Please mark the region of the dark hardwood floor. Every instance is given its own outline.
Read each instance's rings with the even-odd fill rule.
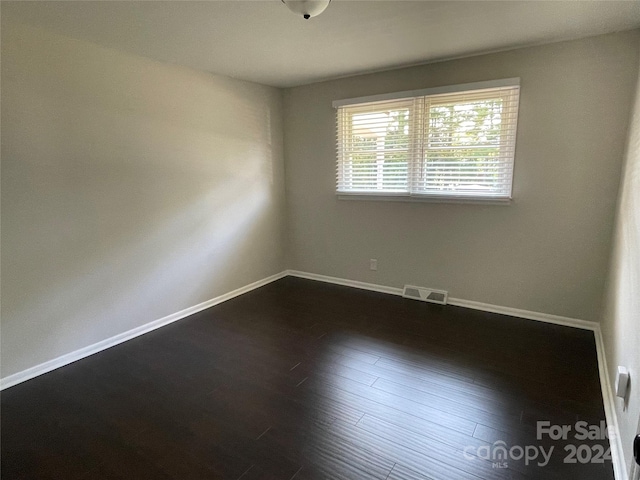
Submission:
[[[577,441],[574,428],[566,440],[536,439],[536,421],[573,426],[580,420],[596,426],[604,418],[593,333],[586,331],[454,307],[423,303],[392,296],[288,277],[226,303],[1,392],[1,474],[3,479],[275,479],[279,480],[358,479],[403,480],[554,479],[613,479],[611,463],[565,463],[567,445],[582,446],[577,460],[597,459],[600,448],[609,448],[606,440]],[[503,461],[492,457],[500,445],[512,453]],[[541,448],[553,450],[547,465],[541,467]],[[517,456],[527,451],[531,457],[535,451],[539,456],[531,462]]]

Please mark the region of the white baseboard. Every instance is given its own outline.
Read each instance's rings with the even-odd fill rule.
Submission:
[[[179,320],[263,286],[287,276],[287,271],[278,273],[196,305],[114,336],[27,369],[0,379],[0,391],[71,363],[109,348]]]
[[[593,331],[595,340],[598,365],[606,421],[608,427],[612,461],[616,480],[628,480],[615,409],[610,380],[607,367],[602,335],[599,323],[578,319],[508,307],[449,297],[447,304],[468,308],[543,322]],[[402,295],[403,290],[399,288],[379,285],[293,270],[289,270],[287,275],[308,279],[395,295]]]
[[[448,304],[477,310],[506,315],[553,324],[583,329],[594,331],[599,328],[599,323],[550,314],[508,307],[501,306],[474,301],[449,297]]]
[[[599,328],[599,323],[561,316],[502,306],[457,298],[449,297],[447,303],[451,305],[522,318],[560,325],[590,330],[594,331]],[[402,288],[393,287],[374,284],[311,273],[293,270],[288,270],[287,274],[291,276],[319,281],[362,289],[401,296],[403,292]]]
[[[385,286],[363,282],[345,279],[323,275],[293,270],[288,270],[287,273],[290,276],[318,281],[357,288],[367,290],[383,293],[397,295],[402,295],[403,290],[399,288]]]
[[[614,478],[617,480],[628,480],[627,470],[617,418],[611,381],[609,375],[604,346],[604,341],[599,324],[598,328],[594,331],[598,361],[599,374],[605,412],[605,416],[608,429],[612,462],[614,470]]]

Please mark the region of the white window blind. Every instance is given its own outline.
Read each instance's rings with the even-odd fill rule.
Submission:
[[[397,94],[390,95],[388,99],[373,97],[337,102],[337,146],[338,154],[337,177],[337,193],[342,194],[413,196],[418,197],[510,199],[511,195],[519,96],[519,86],[516,78],[501,81],[472,84],[414,92],[404,98]]]

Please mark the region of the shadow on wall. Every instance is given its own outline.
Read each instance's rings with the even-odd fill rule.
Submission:
[[[280,94],[273,89],[168,65],[7,22],[3,8],[2,25],[2,377],[10,375],[177,312],[283,270],[280,259],[283,203],[280,109]]]
[[[134,225],[117,237],[109,235],[103,241],[94,236],[105,229],[90,232],[74,230],[69,225],[61,232],[64,236],[43,243],[36,255],[11,259],[15,266],[29,272],[29,295],[11,297],[18,300],[5,305],[5,317],[21,321],[25,341],[40,340],[52,352],[68,352],[69,338],[82,347],[134,327],[144,318],[146,323],[206,300],[228,289],[229,278],[235,278],[236,287],[242,285],[242,274],[237,269],[253,252],[252,238],[262,230],[263,216],[270,203],[270,193],[263,185],[235,180],[221,183],[202,197],[187,200],[172,211],[165,211],[166,217],[161,220]],[[29,350],[23,341],[3,344],[3,355],[28,366]],[[68,239],[77,244],[73,251],[82,258],[72,262],[64,258],[68,253]],[[43,264],[50,264],[48,268],[39,276]]]

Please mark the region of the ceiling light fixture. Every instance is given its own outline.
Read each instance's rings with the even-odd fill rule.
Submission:
[[[320,15],[327,7],[331,0],[281,0],[293,13],[301,15],[306,19]]]

